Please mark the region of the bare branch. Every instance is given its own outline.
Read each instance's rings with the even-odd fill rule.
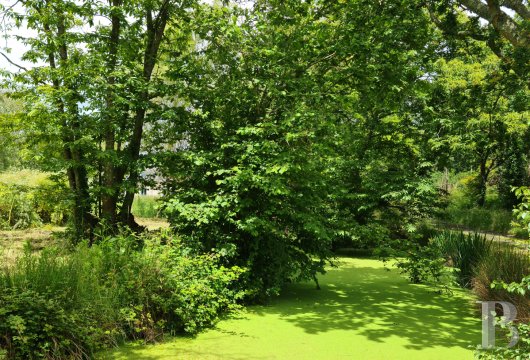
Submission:
[[[29,70],[23,66],[20,65],[12,61],[7,55],[2,52],[0,52],[0,56],[1,55],[12,65],[16,67],[21,70],[28,72]]]

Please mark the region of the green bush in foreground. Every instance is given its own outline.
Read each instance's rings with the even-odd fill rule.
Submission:
[[[432,246],[420,246],[414,248],[408,252],[405,258],[398,259],[396,266],[400,269],[401,273],[406,274],[411,282],[417,284],[431,281],[432,282],[439,283],[441,278],[445,272],[445,260],[438,249]]]
[[[99,273],[101,269],[98,254],[85,248],[79,248],[74,254],[65,256],[55,249],[44,250],[40,255],[33,255],[29,248],[13,267],[3,269],[0,275],[0,347],[7,350],[7,359],[72,358],[81,359],[90,358],[91,353],[98,348],[112,342],[119,331],[119,323],[114,311],[116,299],[109,288],[104,287],[99,278]]]
[[[84,359],[92,358],[95,351],[126,339],[142,339],[149,342],[156,341],[165,334],[181,332],[194,333],[215,323],[222,313],[236,309],[236,302],[242,295],[235,283],[244,270],[239,268],[226,268],[220,265],[223,256],[215,253],[196,255],[188,249],[183,248],[177,240],[168,236],[152,239],[121,236],[107,239],[89,249],[83,244],[70,254],[64,254],[56,250],[45,250],[39,255],[32,254],[29,250],[10,268],[3,269],[0,273],[0,348],[6,350],[8,359],[61,359],[65,358]]]
[[[503,329],[507,338],[501,340],[504,340],[502,345],[498,345],[493,349],[477,349],[475,353],[475,358],[481,360],[504,360],[508,359],[513,360],[527,360],[530,356],[530,326],[526,323],[520,323],[512,324],[514,323],[507,325],[499,325],[499,327]],[[511,340],[512,334],[508,326],[513,326],[517,329],[519,336],[519,342],[513,347],[509,349],[506,345]],[[500,317],[498,321],[500,324]]]

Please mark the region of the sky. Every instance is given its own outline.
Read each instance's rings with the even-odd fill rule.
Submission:
[[[2,22],[0,17],[0,51],[9,57],[10,60],[18,64],[27,68],[34,66],[32,63],[21,60],[22,57],[27,48],[26,46],[12,37],[7,38],[8,33],[3,30]],[[18,71],[19,69],[11,64],[0,54],[0,70]],[[21,35],[28,36],[35,35],[35,33],[31,34],[26,28],[23,27],[19,29],[12,30],[9,35]],[[0,6],[8,7],[19,2],[16,0],[0,0]],[[248,8],[252,6],[253,0],[236,0],[240,6],[246,7]],[[96,17],[96,23],[108,22],[104,17]],[[207,4],[213,4],[218,0],[201,0]],[[22,13],[22,7],[18,5],[13,8]],[[87,24],[87,30],[90,28]]]

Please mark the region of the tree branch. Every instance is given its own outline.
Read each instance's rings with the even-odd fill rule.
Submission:
[[[516,12],[522,18],[526,20],[530,20],[530,10],[527,5],[523,4],[523,2],[518,0],[501,0],[500,5],[510,9]]]
[[[2,52],[0,52],[0,56],[1,55],[12,65],[16,67],[21,70],[23,70],[27,72],[29,72],[30,71],[26,68],[14,62],[6,55]]]
[[[501,6],[498,0],[487,0],[485,4],[480,0],[460,0],[459,2],[467,9],[492,24],[497,31],[511,43],[515,46],[526,47],[530,45],[530,34],[521,29],[514,19],[505,13],[500,7]],[[504,0],[503,4],[508,3],[522,11],[520,7],[515,5],[519,2],[516,0]],[[520,5],[524,7],[521,3]]]

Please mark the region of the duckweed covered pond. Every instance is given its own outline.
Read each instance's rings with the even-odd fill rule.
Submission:
[[[194,338],[173,338],[162,344],[147,346],[130,344],[103,355],[103,359],[212,359],[240,360],[253,359],[414,359],[473,359],[473,347],[480,343],[480,317],[473,312],[473,298],[469,293],[455,288],[453,296],[433,294],[432,290],[422,285],[412,285],[394,269],[388,272],[378,260],[341,258],[339,267],[331,270],[319,279],[323,290],[317,291],[313,283],[293,284],[267,306],[253,306],[237,317],[220,322],[216,328],[202,333]]]

